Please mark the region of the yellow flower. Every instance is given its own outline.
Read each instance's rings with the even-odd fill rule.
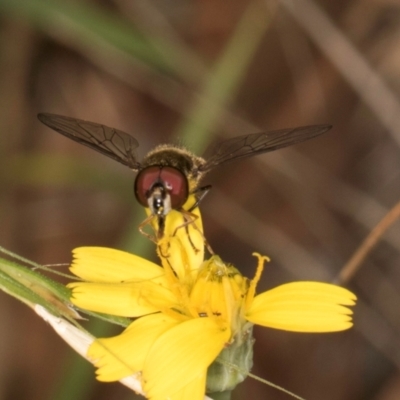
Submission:
[[[165,219],[164,235],[157,243],[157,251],[161,261],[161,266],[135,255],[112,249],[93,247],[83,247],[74,250],[71,271],[85,282],[71,283],[73,304],[84,309],[115,315],[136,318],[119,336],[96,340],[89,348],[87,355],[97,367],[97,378],[102,381],[116,381],[132,375],[140,380],[146,397],[153,400],[203,400],[207,385],[208,391],[222,391],[231,389],[246,376],[252,365],[251,355],[253,342],[251,332],[253,324],[299,332],[329,332],[343,330],[352,326],[350,309],[346,307],[355,304],[355,296],[347,290],[333,285],[315,282],[292,282],[255,296],[256,286],[261,276],[264,263],[268,259],[257,254],[258,266],[255,278],[251,281],[241,275],[239,271],[216,256],[204,261],[204,237],[199,209],[189,212],[171,211]],[[224,371],[220,364],[213,362],[217,359],[238,365],[238,371],[233,371],[231,367]],[[151,220],[154,231],[158,233],[157,218]],[[190,196],[188,204],[195,204],[195,196]],[[221,380],[219,374],[225,374]]]
[[[167,253],[161,255],[162,267],[140,257],[113,249],[86,247],[75,249],[71,271],[85,281],[68,285],[73,289],[72,302],[82,308],[99,312],[131,317],[137,317],[123,333],[111,338],[99,339],[90,346],[88,354],[97,367],[97,379],[104,381],[115,381],[135,373],[141,380],[144,391],[149,399],[195,400],[204,398],[207,370],[220,353],[248,337],[252,324],[298,332],[331,332],[347,329],[352,326],[350,306],[355,304],[356,296],[344,288],[329,284],[316,282],[294,282],[282,285],[255,296],[256,286],[261,275],[266,258],[257,254],[258,266],[255,278],[250,281],[241,275],[237,269],[214,256],[202,263],[194,255],[202,237],[200,231],[199,242],[183,245],[179,242],[167,241],[165,249]],[[185,237],[184,229],[179,229],[175,236]]]

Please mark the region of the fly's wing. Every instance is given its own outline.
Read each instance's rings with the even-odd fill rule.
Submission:
[[[44,124],[63,135],[79,143],[89,147],[123,164],[136,171],[140,169],[141,165],[136,159],[134,151],[139,145],[136,139],[122,131],[99,124],[78,119],[47,113],[40,113],[37,118]]]
[[[206,161],[203,165],[199,166],[199,171],[208,171],[219,165],[228,163],[235,160],[253,156],[272,151],[308,140],[328,131],[333,126],[329,125],[317,125],[313,126],[309,126],[285,129],[273,131],[251,134],[237,137],[230,139],[218,144],[207,151],[204,157]]]

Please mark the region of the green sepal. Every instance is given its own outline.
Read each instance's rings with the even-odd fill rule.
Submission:
[[[209,368],[207,374],[206,393],[212,397],[214,393],[223,392],[228,392],[232,390],[241,382],[246,378],[253,365],[253,349],[254,339],[252,333],[253,325],[247,322],[238,334],[234,338],[233,343],[230,344],[221,352],[216,360]]]

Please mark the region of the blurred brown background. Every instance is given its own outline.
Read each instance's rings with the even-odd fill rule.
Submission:
[[[0,110],[1,216],[0,245],[42,264],[69,263],[71,248],[83,245],[110,246],[152,255],[153,251],[137,233],[137,225],[145,216],[132,195],[134,175],[122,166],[49,130],[36,119],[37,112],[52,112],[98,122],[130,132],[140,141],[140,155],[162,142],[183,143],[200,154],[208,144],[228,137],[265,130],[324,123],[334,124],[332,131],[307,143],[216,169],[203,180],[214,187],[202,203],[206,236],[216,252],[252,278],[256,263],[251,254],[254,250],[272,257],[258,289],[262,291],[290,280],[332,280],[378,222],[400,198],[400,2],[392,0],[329,1],[325,0],[237,1],[128,0],[88,1],[0,0]],[[299,334],[256,328],[256,354],[253,372],[310,400],[400,400],[400,310],[399,227],[394,225],[347,284],[361,299],[355,313],[355,329],[335,334]],[[95,381],[92,367],[82,361],[31,310],[0,292],[0,400],[129,399],[135,396],[119,384],[100,384]],[[289,399],[286,395],[248,378],[235,392],[234,399]]]

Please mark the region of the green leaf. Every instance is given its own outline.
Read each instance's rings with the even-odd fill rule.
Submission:
[[[102,320],[125,327],[132,321],[127,318],[89,312],[75,308],[70,302],[70,290],[62,284],[51,279],[39,272],[38,268],[49,270],[19,256],[1,247],[0,251],[35,267],[37,269],[32,269],[9,260],[0,257],[0,289],[24,303],[32,308],[37,304],[41,305],[54,315],[60,317],[64,317],[73,322],[77,319],[81,318],[77,311],[90,315]]]
[[[46,277],[38,272],[8,260],[0,258],[0,288],[7,293],[28,305],[32,307],[36,304],[39,304],[46,308],[56,316],[77,316],[68,305],[69,301],[69,290],[64,286]]]

